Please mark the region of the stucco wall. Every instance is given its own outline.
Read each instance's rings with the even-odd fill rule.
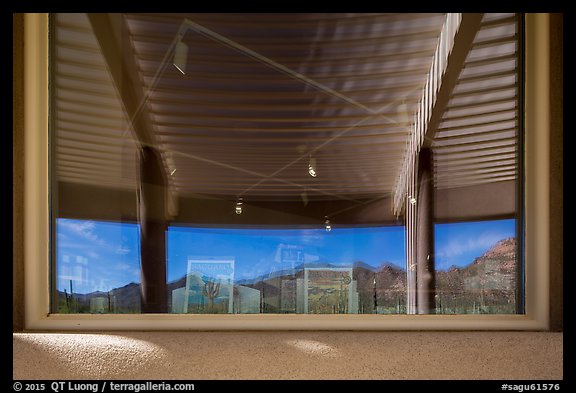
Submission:
[[[19,333],[13,334],[13,379],[20,379],[292,379],[505,379],[538,379],[551,380],[563,378],[563,333],[535,332],[314,332],[139,332],[101,334]]]

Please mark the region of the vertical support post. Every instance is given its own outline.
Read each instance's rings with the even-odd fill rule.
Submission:
[[[145,146],[140,149],[140,179],[138,199],[139,207],[141,266],[141,313],[167,313],[166,256],[166,232],[167,228],[166,215],[166,181],[161,156],[155,148]]]
[[[304,302],[303,311],[304,315],[309,313],[308,306],[308,293],[309,289],[308,278],[308,269],[304,268],[304,282],[303,286],[304,290]]]
[[[407,314],[417,314],[417,283],[416,260],[416,221],[416,176],[415,172],[416,164],[415,162],[417,158],[416,154],[411,153],[410,162],[411,160],[410,171],[408,174],[407,187],[406,218],[406,226],[407,240],[406,244],[407,272],[407,291],[406,296]]]
[[[433,222],[434,212],[433,161],[432,152],[431,148],[424,148],[419,152],[418,163],[418,186],[416,208],[417,219],[416,232],[417,241],[416,246],[416,270],[417,292],[417,314],[428,314],[435,313],[435,277],[434,254],[434,226]]]

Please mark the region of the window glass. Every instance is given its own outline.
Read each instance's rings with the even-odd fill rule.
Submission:
[[[199,228],[180,226],[170,228],[167,234],[168,242],[167,286],[169,311],[173,313],[353,313],[380,314],[403,313],[405,309],[405,282],[404,229],[399,227],[336,228],[328,232],[324,229],[245,229]],[[58,221],[59,238],[58,285],[59,313],[129,313],[140,312],[140,292],[139,229],[137,225],[62,219]]]
[[[330,231],[323,229],[225,229],[172,227],[168,233],[169,245],[168,274],[172,311],[178,313],[188,312],[272,313],[402,313],[405,295],[404,276],[404,232],[402,227],[335,228]]]
[[[58,313],[140,313],[140,262],[139,229],[137,224],[65,219],[59,219],[57,223],[58,237],[57,263],[56,267],[57,275]]]
[[[170,313],[306,313],[305,304],[309,313],[370,313],[389,314],[405,312],[406,280],[403,227],[341,228],[328,232],[324,229],[247,229],[195,228],[180,226],[170,228],[168,235],[168,284]],[[58,223],[58,273],[59,313],[140,313],[139,229],[137,224],[61,219]],[[439,224],[435,225],[436,253],[436,312],[444,314],[481,313],[514,313],[517,287],[517,253],[515,220]]]
[[[499,313],[512,314],[516,312],[518,264],[515,220],[500,220],[496,221],[439,224],[435,225],[436,243],[436,312],[444,314],[487,314]]]
[[[412,13],[386,14],[156,14],[122,13],[107,14],[57,13],[50,16],[50,115],[51,313],[305,314],[495,314],[524,312],[523,256],[523,162],[521,28],[516,14],[497,13],[475,14]]]

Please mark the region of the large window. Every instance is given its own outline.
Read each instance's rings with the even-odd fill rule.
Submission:
[[[164,319],[143,318],[157,328],[171,320],[188,327],[218,328],[227,314],[237,314],[229,326],[268,327],[325,327],[322,314],[355,314],[347,316],[332,315],[340,328],[404,328],[409,320],[426,328],[462,314],[500,314],[502,327],[533,317],[525,292],[536,284],[526,282],[525,245],[525,207],[530,208],[525,188],[523,16],[514,14],[51,14],[49,21],[49,247],[50,317],[55,321],[73,321],[81,315],[101,323],[96,314],[139,314],[163,314]],[[442,314],[436,320],[415,315]],[[475,318],[457,325],[471,327]],[[404,313],[412,319],[393,319]]]
[[[518,202],[522,139],[519,118],[518,23],[515,14],[436,14],[372,15],[359,21],[343,15],[250,15],[250,25],[239,15],[54,14],[51,20],[54,37],[51,43],[52,187],[55,253],[53,265],[58,289],[53,292],[53,312],[226,314],[239,313],[354,314],[521,313],[521,283],[514,220],[501,238],[486,240],[482,230],[502,224],[438,226],[435,243],[434,223],[454,215],[466,222],[504,216],[522,223]],[[443,269],[454,250],[463,249],[480,238],[485,249],[472,249],[452,267]],[[485,264],[476,261],[487,253],[512,252],[512,265],[497,256]],[[88,242],[73,249],[65,237],[76,234]],[[443,72],[459,73],[455,83],[444,78]],[[366,27],[370,34],[356,30],[355,25]],[[331,27],[317,31],[318,23]],[[443,50],[452,45],[450,56]]]

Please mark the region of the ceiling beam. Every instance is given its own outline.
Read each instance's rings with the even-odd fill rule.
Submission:
[[[88,17],[104,58],[106,62],[120,98],[130,122],[129,126],[134,133],[138,143],[142,145],[155,145],[155,139],[149,112],[144,109],[146,98],[140,83],[137,81],[138,69],[135,63],[133,53],[128,49],[129,47],[125,33],[121,14],[87,13]]]
[[[396,216],[400,215],[404,207],[406,200],[408,174],[414,170],[415,159],[421,148],[430,146],[456,83],[480,26],[484,13],[448,13],[442,29],[426,82],[411,129],[411,134],[394,190],[393,211]]]
[[[152,118],[147,107],[149,91],[144,91],[142,85],[138,79],[139,69],[136,63],[136,56],[133,50],[128,29],[122,14],[92,13],[87,13],[87,15],[98,43],[115,85],[126,114],[129,120],[128,129],[133,131],[136,142],[142,147],[146,146],[156,148],[163,152],[155,135]],[[170,179],[171,166],[167,163],[166,153],[160,155],[167,185],[168,203],[170,207],[168,213],[172,216],[177,214],[176,191]],[[161,76],[162,69],[156,75]],[[125,137],[125,129],[121,136]]]

